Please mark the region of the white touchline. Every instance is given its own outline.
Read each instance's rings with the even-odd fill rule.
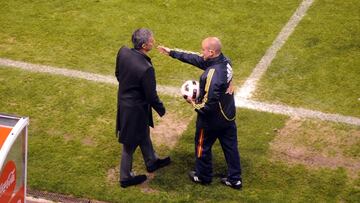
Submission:
[[[282,29],[281,31],[268,49],[265,54],[258,63],[251,74],[247,79],[244,84],[239,90],[236,94],[236,100],[237,102],[242,98],[248,99],[251,98],[253,92],[255,91],[257,82],[259,81],[261,77],[266,71],[275,57],[277,53],[285,43],[289,36],[291,35],[295,28],[304,16],[308,9],[310,7],[314,0],[304,0],[300,5],[287,23]]]
[[[7,59],[0,58],[0,65],[8,66],[13,67],[19,68],[32,72],[38,72],[47,73],[55,75],[61,75],[69,77],[78,78],[84,79],[92,81],[99,82],[114,84],[118,84],[115,78],[111,76],[108,76],[97,74],[86,72],[81,71],[55,67],[43,65],[34,64],[18,61]]]
[[[294,117],[309,118],[314,118],[322,120],[337,122],[346,123],[348,124],[360,126],[360,118],[348,116],[337,114],[324,113],[319,111],[312,110],[301,108],[292,107],[284,105],[274,104],[256,101],[252,100],[244,99],[239,99],[237,107],[238,107],[256,110],[259,111],[274,113],[279,114],[286,115]]]
[[[295,108],[283,105],[271,104],[242,98],[237,101],[237,107],[252,109],[260,111],[282,114],[290,116],[294,116],[312,118],[316,118],[324,120],[334,121],[356,125],[360,126],[360,119],[355,117],[345,116],[337,114],[328,114],[317,111],[310,110],[301,108]],[[0,66],[4,66],[18,68],[33,72],[39,72],[52,74],[57,75],[61,75],[69,77],[84,79],[91,81],[112,84],[116,85],[117,82],[114,76],[108,76],[97,74],[79,71],[53,67],[49,66],[39,65],[16,61],[8,59],[4,59],[0,58]],[[180,96],[179,92],[179,88],[168,86],[159,86],[158,84],[157,89],[160,93],[165,94],[171,96]]]
[[[33,64],[20,61],[17,61],[9,59],[0,58],[0,65],[11,67],[19,68],[25,70],[33,72],[38,72],[47,73],[55,75],[59,75],[76,78],[79,78],[91,81],[106,83],[113,84],[117,85],[118,83],[115,77],[114,76],[97,74],[81,71],[62,68],[53,67],[44,65]],[[182,96],[179,92],[179,88],[176,88],[167,86],[157,85],[157,90],[161,92],[164,92],[169,95],[174,96]]]

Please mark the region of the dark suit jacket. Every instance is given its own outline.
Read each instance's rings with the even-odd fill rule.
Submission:
[[[144,136],[147,136],[149,132],[149,126],[153,127],[152,107],[161,117],[165,114],[165,109],[157,94],[156,89],[155,71],[152,65],[151,60],[148,56],[137,50],[128,48],[123,46],[120,49],[117,56],[115,75],[119,83],[118,94],[116,133],[120,143],[134,146],[138,145]]]

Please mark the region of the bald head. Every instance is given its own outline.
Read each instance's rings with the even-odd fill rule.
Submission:
[[[221,52],[222,44],[221,46],[221,41],[216,37],[207,37],[209,38],[205,38],[203,41],[206,45],[209,50],[213,50],[216,54],[220,54]]]
[[[206,37],[202,42],[202,48],[203,56],[205,60],[210,58],[214,58],[220,55],[221,53],[221,47],[222,49],[221,41],[216,37]]]

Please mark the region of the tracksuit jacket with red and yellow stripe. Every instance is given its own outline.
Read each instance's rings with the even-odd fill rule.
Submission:
[[[234,125],[236,112],[235,103],[233,94],[227,94],[226,91],[229,86],[232,79],[232,69],[230,60],[222,54],[215,58],[205,60],[200,56],[198,54],[180,51],[171,50],[169,54],[172,57],[189,64],[196,66],[204,71],[200,78],[199,85],[200,83],[200,95],[193,106],[198,113],[197,120],[197,127],[212,130],[218,130],[229,126]]]

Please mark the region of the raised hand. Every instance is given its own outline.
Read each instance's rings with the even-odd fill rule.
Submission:
[[[171,51],[170,48],[163,46],[158,46],[157,48],[160,53],[167,55],[169,55],[170,51]]]

